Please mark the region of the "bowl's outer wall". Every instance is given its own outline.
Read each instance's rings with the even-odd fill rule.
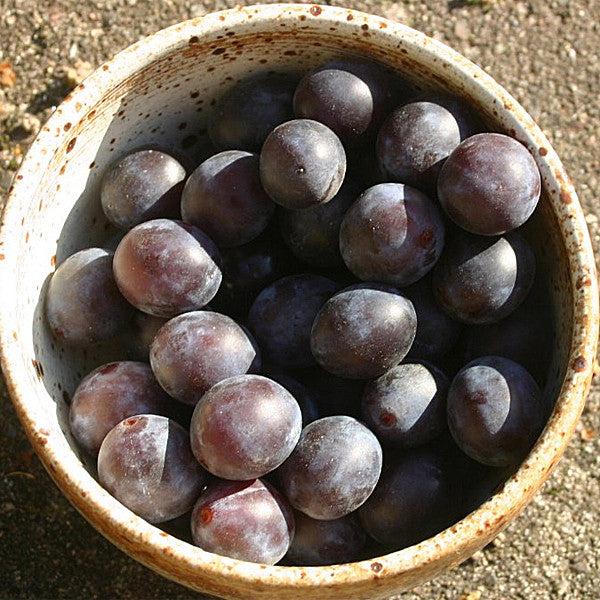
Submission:
[[[185,22],[135,44],[101,67],[66,99],[42,130],[21,167],[6,205],[0,237],[0,278],[6,285],[0,322],[2,365],[11,397],[25,429],[49,473],[81,514],[119,547],[153,569],[192,588],[230,599],[382,598],[427,580],[442,570],[455,565],[489,542],[528,502],[559,461],[583,407],[592,376],[598,333],[597,279],[589,238],[577,197],[561,163],[538,127],[519,105],[485,73],[448,48],[411,29],[380,18],[340,8],[303,5],[274,5],[236,9]],[[84,466],[67,428],[68,400],[81,376],[111,353],[107,347],[88,354],[61,347],[51,338],[43,318],[43,289],[55,266],[75,250],[104,242],[113,232],[105,221],[97,199],[100,178],[109,163],[130,149],[152,143],[167,146],[192,165],[212,152],[204,130],[213,100],[236,79],[267,69],[302,71],[334,55],[363,53],[409,74],[418,86],[458,93],[477,106],[492,129],[509,133],[529,147],[541,170],[545,193],[528,231],[543,270],[547,272],[558,323],[552,364],[545,391],[547,398],[559,398],[544,433],[521,468],[490,501],[453,527],[416,546],[372,560],[326,568],[266,567],[213,555],[173,537],[137,517],[103,490]]]

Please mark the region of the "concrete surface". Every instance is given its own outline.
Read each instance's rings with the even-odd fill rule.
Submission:
[[[565,163],[579,191],[597,255],[600,249],[597,190],[600,170],[600,61],[597,54],[600,37],[600,2],[596,0],[407,0],[393,3],[386,0],[351,0],[345,5],[402,21],[446,42],[483,67],[516,96],[541,125]],[[458,568],[400,597],[404,600],[553,600],[559,598],[595,600],[600,597],[600,388],[596,379],[577,434],[560,466],[522,516],[491,545]],[[69,90],[102,61],[144,35],[184,19],[235,4],[218,0],[52,0],[0,0],[0,195],[4,196],[19,162],[40,125]],[[68,504],[44,472],[25,439],[0,380],[0,599],[99,598],[150,599],[203,598],[155,575],[118,551],[100,536]]]

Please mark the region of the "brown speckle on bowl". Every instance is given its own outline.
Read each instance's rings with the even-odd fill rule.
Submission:
[[[560,198],[561,202],[565,204],[569,204],[572,202],[572,198],[570,193],[566,190],[562,189],[560,194]]]
[[[586,275],[582,275],[577,281],[576,284],[576,289],[580,289],[584,287],[588,287],[592,285],[592,278]]]

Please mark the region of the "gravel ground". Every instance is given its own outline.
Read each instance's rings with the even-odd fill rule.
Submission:
[[[600,61],[596,58],[600,33],[600,0],[509,0],[419,1],[355,0],[345,4],[407,23],[449,44],[486,69],[518,99],[540,123],[569,170],[581,198],[597,255],[600,256],[600,228],[596,192],[600,170]],[[577,433],[559,467],[524,513],[493,543],[458,568],[400,597],[404,600],[504,600],[597,599],[600,580],[600,388],[596,379]],[[87,74],[116,51],[167,25],[234,4],[210,0],[164,0],[155,3],[138,0],[36,0],[0,0],[0,194],[3,198],[17,167],[38,129],[67,92]],[[127,598],[204,598],[153,574],[111,546],[74,511],[46,475],[22,433],[0,379],[0,407],[3,420],[0,435],[0,598]]]

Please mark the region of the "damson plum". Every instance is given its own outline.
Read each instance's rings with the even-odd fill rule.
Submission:
[[[218,101],[210,117],[208,127],[209,135],[217,150],[245,150],[255,152],[259,151],[268,134],[277,126],[293,118],[292,98],[298,79],[285,73],[273,73],[269,72],[255,75],[242,79],[226,91]]]
[[[419,542],[439,532],[454,520],[455,503],[451,501],[451,488],[448,474],[440,457],[435,453],[427,449],[415,449],[393,457],[384,467],[377,486],[369,498],[358,512],[361,523],[366,532],[375,540],[389,547],[400,549]]]
[[[300,210],[280,209],[278,213],[281,234],[285,242],[297,258],[312,266],[319,268],[335,268],[344,267],[339,247],[339,232],[342,221],[346,212],[359,195],[358,186],[346,178],[337,194],[327,203]]]
[[[179,315],[167,321],[155,336],[150,349],[150,364],[159,383],[172,397],[184,403],[195,405],[206,391],[221,380],[246,373],[250,368],[256,356],[256,351],[251,341],[242,328],[228,316],[209,311],[194,311]]]
[[[340,229],[340,250],[344,261],[351,272],[362,280],[388,283],[400,287],[409,285],[422,277],[433,268],[443,249],[445,237],[445,229],[441,214],[436,205],[420,191],[400,183],[384,183],[373,186],[364,191],[346,213]]]
[[[119,361],[100,366],[84,377],[77,387],[71,402],[69,414],[69,423],[71,432],[81,447],[91,455],[97,455],[104,438],[113,427],[127,417],[143,413],[168,415],[171,399],[157,382],[148,363],[133,361]]]
[[[367,379],[377,377],[400,362],[408,352],[415,336],[417,324],[415,312],[411,302],[399,294],[372,288],[344,289],[328,300],[315,318],[311,333],[311,350],[316,360],[321,367],[337,376],[355,379]]]
[[[137,225],[127,233],[117,247],[113,264],[114,274],[118,287],[130,303],[140,310],[159,317],[171,317],[181,313],[202,308],[214,297],[221,282],[222,276],[218,264],[220,257],[214,242],[199,229],[179,221],[164,219],[157,219]]]
[[[257,479],[249,481],[226,481],[218,480],[210,483],[197,500],[192,513],[191,522],[192,536],[195,544],[206,551],[241,560],[272,565],[278,562],[287,552],[294,534],[294,518],[292,510],[282,496],[267,482]]]
[[[416,447],[430,442],[446,428],[446,399],[449,383],[445,374],[431,364],[405,363],[393,367],[381,376],[367,384],[363,393],[362,410],[366,424],[377,436],[382,444],[388,444],[399,447]]]
[[[402,294],[412,302],[417,316],[417,329],[415,339],[407,355],[406,359],[422,359],[435,361],[447,355],[457,344],[463,327],[461,323],[450,317],[435,300],[432,287],[431,273],[412,285],[402,289]]]
[[[184,167],[173,157],[161,150],[145,149],[130,153],[112,165],[103,176],[101,186],[101,201],[104,212],[110,222],[123,229],[129,229],[145,221],[161,218],[178,218],[180,200],[186,174]]]
[[[297,565],[320,566],[357,561],[366,542],[366,534],[360,525],[355,515],[351,514],[340,518],[326,521],[314,519],[297,510],[294,514],[295,526],[295,534],[285,559],[287,563]]]
[[[45,310],[48,323],[54,336],[70,345],[77,346],[87,346],[110,339],[124,328],[133,315],[133,310],[118,289],[113,273],[113,253],[100,248],[88,248],[75,253],[58,266],[49,282],[45,300]]]
[[[223,312],[237,318],[246,318],[251,305],[259,293],[266,287],[273,282],[299,270],[299,264],[279,235],[277,229],[270,224],[266,231],[254,240],[242,246],[222,249],[222,282],[217,294],[211,303],[218,311]]]
[[[209,472],[223,479],[236,480],[248,480],[262,477],[279,466],[291,453],[298,440],[302,427],[302,415],[298,404],[294,398],[283,386],[268,378],[256,375],[242,375],[220,381],[205,393],[196,405],[190,428],[192,449],[197,459]]]
[[[215,155],[202,162],[192,173],[186,183],[181,200],[181,213],[184,221],[201,229],[219,246],[229,247],[242,245],[257,237],[267,226],[276,207],[260,184],[258,155],[240,150],[228,150]]]
[[[98,477],[101,484],[118,500],[133,512],[152,523],[159,523],[176,518],[191,509],[207,480],[207,474],[196,461],[191,451],[188,433],[179,425],[166,417],[148,414],[142,414],[126,418],[115,426],[107,435],[101,445],[98,457]]]
[[[282,490],[294,508],[316,519],[325,520],[340,518],[357,509],[370,495],[379,479],[382,463],[382,449],[375,435],[367,428],[352,417],[342,415],[321,418],[309,424],[303,429],[297,445],[290,456],[277,471]]]
[[[526,455],[540,432],[546,416],[540,390],[534,379],[521,365],[505,357],[485,356],[468,363],[453,379],[448,393],[447,406],[448,421],[451,433],[460,449],[473,459],[485,464],[498,467],[516,465]]]
[[[503,356],[515,361],[527,369],[541,386],[547,375],[553,345],[553,335],[551,307],[548,302],[548,296],[542,297],[533,290],[524,301],[512,314],[497,322],[484,325],[472,325],[466,329],[461,343],[463,364],[485,355]]]
[[[327,202],[335,196],[341,187],[346,171],[346,156],[342,143],[332,130],[321,123],[308,119],[295,119],[278,126],[269,134],[262,147],[260,155],[260,176],[263,187],[274,202],[288,209],[301,209]]]
[[[445,249],[433,272],[433,289],[436,300],[450,316],[465,323],[476,324],[491,323],[506,317],[524,300],[532,286],[535,275],[535,257],[529,245],[521,235],[516,232],[511,232],[502,237],[478,236],[467,234],[455,234]]]
[[[425,101],[421,100],[408,103],[394,110],[387,118],[380,129],[377,140],[377,155],[381,169],[390,179],[422,190],[428,193],[435,192],[439,172],[445,160],[460,143],[462,139],[459,125],[453,114],[445,107],[433,101]]]
[[[525,146],[513,138],[497,133],[481,133],[467,139],[458,146],[444,164],[438,179],[438,194],[441,206],[455,223],[469,232],[482,235],[499,235],[519,227],[530,217],[537,205],[541,191],[541,177],[534,159]]]
[[[334,294],[338,286],[329,279],[318,275],[306,274],[286,276],[265,288],[257,297],[252,305],[248,317],[248,325],[269,359],[277,365],[289,367],[303,367],[315,365],[310,346],[310,333],[315,316],[326,300]]]
[[[331,61],[306,73],[297,86],[293,100],[295,117],[316,120],[326,125],[334,131],[345,144],[356,145],[375,130],[392,107],[394,92],[391,76],[378,65],[367,61],[351,61]]]

